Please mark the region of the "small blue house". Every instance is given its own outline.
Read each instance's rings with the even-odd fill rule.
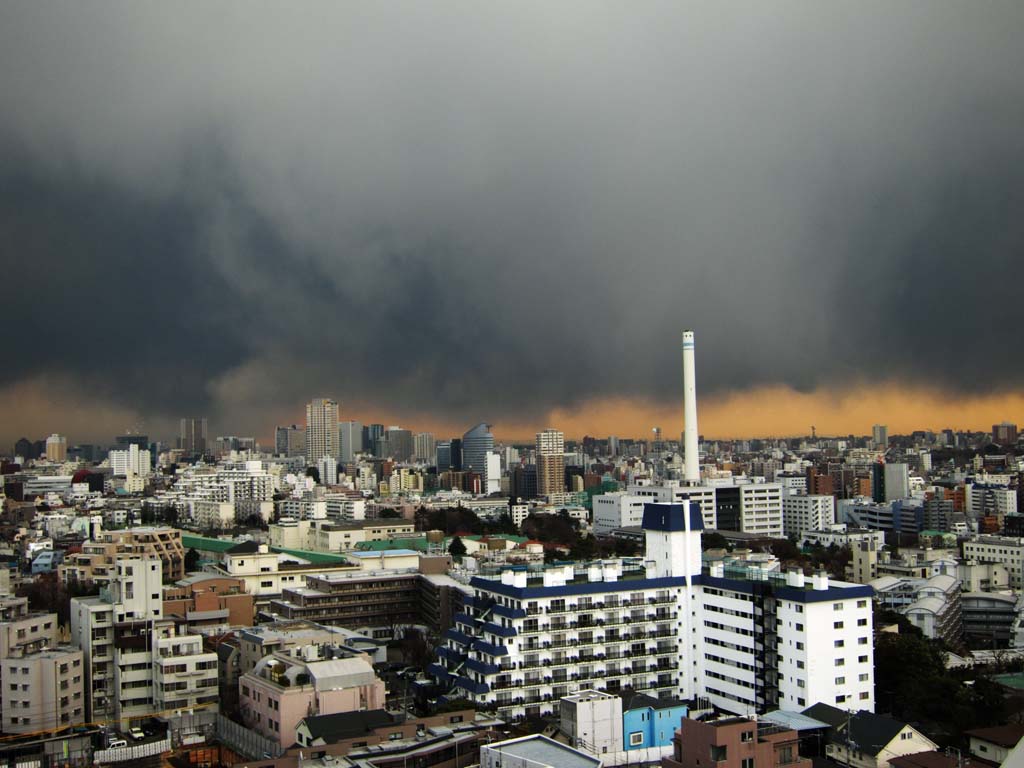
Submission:
[[[670,746],[675,731],[688,713],[688,705],[679,699],[659,699],[639,693],[623,700],[623,733],[624,749],[630,750]]]
[[[65,551],[59,550],[40,550],[31,563],[31,574],[50,573],[56,571],[59,565],[63,564]]]

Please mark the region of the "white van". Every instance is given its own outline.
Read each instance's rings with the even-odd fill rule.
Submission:
[[[112,739],[108,745],[108,749],[123,748],[128,746],[128,742],[124,739],[118,738],[120,739]]]

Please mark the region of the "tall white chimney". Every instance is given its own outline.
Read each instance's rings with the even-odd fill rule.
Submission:
[[[682,335],[684,402],[684,441],[685,481],[692,485],[700,485],[700,470],[698,450],[698,436],[695,373],[694,333],[689,330],[685,330]]]

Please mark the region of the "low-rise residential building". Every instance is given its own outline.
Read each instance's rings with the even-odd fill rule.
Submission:
[[[975,729],[964,732],[970,738],[969,749],[971,755],[996,765],[1011,765],[1005,761],[1024,736],[1024,724],[1009,724]]]
[[[382,643],[357,632],[342,627],[326,625],[304,620],[286,620],[269,622],[242,629],[237,634],[239,653],[239,668],[241,673],[251,672],[261,659],[274,654],[281,654],[297,657],[310,654],[310,648],[318,649],[330,647],[340,648],[352,654],[362,653],[375,663],[386,661],[386,646]],[[317,650],[317,655],[321,656],[325,652]]]
[[[280,743],[284,747],[290,747],[297,742],[296,729],[302,720],[310,716],[383,709],[385,700],[384,682],[377,678],[369,661],[361,656],[307,661],[278,653],[258,661],[253,670],[242,675],[239,681],[240,690],[239,699],[241,716],[245,725],[265,737]]]
[[[480,747],[480,768],[601,768],[603,760],[586,752],[561,743],[539,734],[485,744]]]
[[[863,711],[851,713],[824,703],[817,703],[802,712],[806,715],[829,724],[825,755],[851,768],[890,768],[890,760],[897,757],[935,750],[937,745],[912,726],[884,715]]]
[[[799,737],[796,731],[766,721],[760,722],[744,717],[727,717],[715,719],[703,720],[683,718],[673,740],[673,755],[662,760],[662,768],[705,768],[710,765],[720,768],[778,768],[788,765],[792,768],[810,768],[812,761],[799,755]]]

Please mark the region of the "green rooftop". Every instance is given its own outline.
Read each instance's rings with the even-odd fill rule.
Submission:
[[[1018,690],[1024,690],[1024,673],[1009,673],[992,676],[994,681],[1006,687]]]
[[[194,549],[200,552],[208,552],[221,554],[236,546],[240,542],[194,535],[182,534],[182,541],[183,549]],[[346,557],[336,554],[275,547],[270,547],[271,552],[289,555],[305,560],[315,565],[352,564]]]
[[[272,552],[289,555],[306,560],[315,565],[326,565],[333,564],[350,565],[352,564],[345,556],[328,553],[308,551],[295,549],[290,549],[275,547],[270,547]]]
[[[213,552],[222,553],[235,546],[238,542],[199,536],[182,534],[182,546],[186,549],[194,549],[198,551]]]

